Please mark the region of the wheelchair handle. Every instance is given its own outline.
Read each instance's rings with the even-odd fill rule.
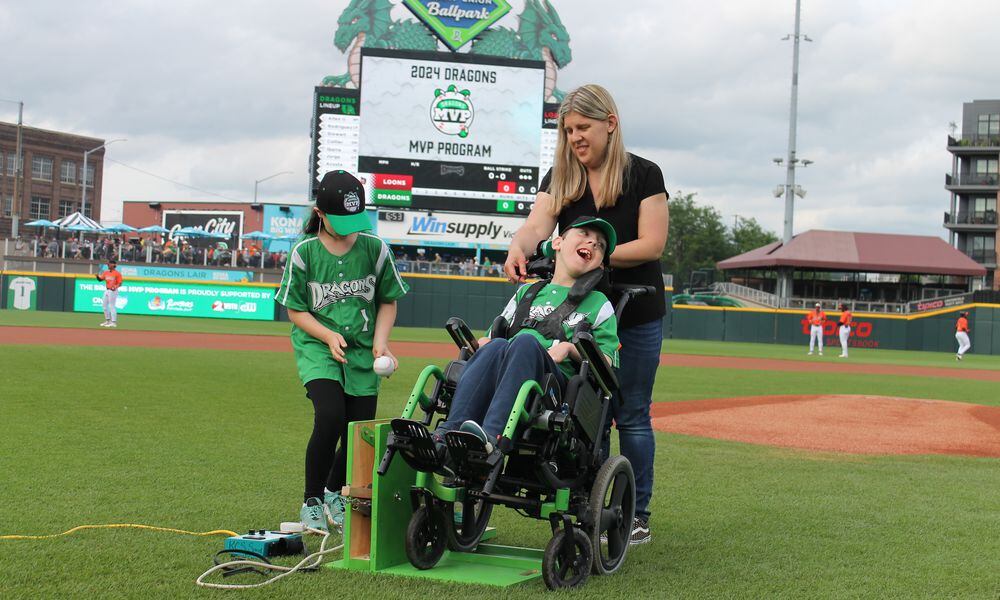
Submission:
[[[467,349],[471,354],[478,350],[479,345],[471,330],[463,320],[457,317],[450,317],[446,323],[445,328],[459,349]]]
[[[620,319],[626,305],[632,298],[645,295],[653,295],[658,292],[657,288],[653,286],[649,286],[630,284],[613,284],[611,289],[622,294],[615,308],[615,313],[616,319]]]

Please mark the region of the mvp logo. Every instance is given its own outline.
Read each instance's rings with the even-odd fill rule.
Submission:
[[[435,97],[430,106],[430,118],[435,127],[441,132],[447,135],[457,135],[462,138],[469,136],[469,129],[474,117],[474,108],[471,102],[469,90],[458,90],[455,85],[449,85],[447,90],[435,89]]]
[[[352,297],[363,298],[369,303],[373,302],[376,278],[374,274],[364,278],[341,282],[322,283],[318,282],[307,282],[310,290],[313,310],[319,310],[341,299]]]

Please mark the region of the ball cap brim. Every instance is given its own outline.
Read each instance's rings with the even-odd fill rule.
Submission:
[[[342,216],[323,213],[330,227],[339,235],[344,236],[358,232],[372,229],[368,216],[364,213],[353,215]]]
[[[576,219],[567,226],[566,230],[580,227],[596,229],[604,235],[606,242],[606,247],[604,255],[604,264],[608,263],[617,243],[617,236],[613,226],[608,222],[600,218],[589,216],[581,216]],[[551,242],[547,242],[543,247],[543,254],[551,258],[555,256],[555,251],[552,247]]]

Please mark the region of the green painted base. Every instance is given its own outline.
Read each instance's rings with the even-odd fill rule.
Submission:
[[[420,570],[407,563],[381,569],[377,573],[470,584],[479,584],[506,587],[531,581],[541,576],[542,550],[513,547],[489,544],[481,544],[475,553],[463,553],[446,551],[439,563],[432,569]],[[331,568],[338,569],[351,568],[345,560],[339,560],[325,565]]]

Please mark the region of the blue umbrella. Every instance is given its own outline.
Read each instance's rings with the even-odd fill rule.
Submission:
[[[286,241],[295,241],[300,238],[300,234],[285,234],[283,235],[272,238],[275,240]]]
[[[50,227],[57,227],[59,226],[49,220],[45,219],[39,219],[24,224],[24,226],[37,227],[49,228]]]
[[[185,227],[179,229],[174,232],[175,237],[176,236],[195,238],[202,238],[213,237],[213,235],[203,230],[192,227]]]
[[[83,222],[67,226],[64,229],[68,231],[81,232],[98,232],[103,231],[99,228],[95,228],[85,224]]]
[[[149,233],[164,234],[169,233],[170,230],[158,225],[150,226],[138,229],[138,233]]]
[[[123,233],[136,232],[137,229],[121,222],[120,224],[113,225],[102,229],[103,232],[114,233]]]
[[[252,231],[254,232],[247,233],[242,236],[242,239],[247,240],[269,240],[274,238],[274,236],[270,234],[259,231]]]

